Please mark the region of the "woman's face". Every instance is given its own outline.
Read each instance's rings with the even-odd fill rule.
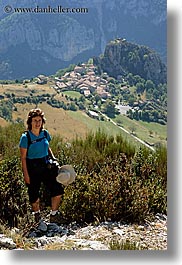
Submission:
[[[42,118],[39,116],[35,117],[33,117],[32,120],[32,130],[36,130],[41,129],[42,125]]]

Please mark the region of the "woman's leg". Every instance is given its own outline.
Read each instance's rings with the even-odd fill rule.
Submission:
[[[51,207],[52,211],[55,211],[59,209],[59,207],[61,200],[61,195],[57,195],[59,196],[55,196],[51,198]]]
[[[33,203],[32,204],[32,210],[33,212],[37,212],[40,211],[40,202],[39,198]]]

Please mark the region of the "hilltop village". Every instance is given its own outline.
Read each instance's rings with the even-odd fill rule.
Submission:
[[[94,93],[98,94],[101,98],[106,99],[111,97],[111,95],[109,92],[108,81],[108,77],[107,73],[102,74],[102,76],[97,76],[95,73],[96,67],[92,64],[84,64],[84,63],[79,66],[76,65],[73,70],[74,71],[66,72],[63,76],[59,77],[55,77],[55,84],[54,88],[58,91],[56,92],[61,92],[69,90],[75,90],[87,97]],[[47,82],[48,78],[43,75],[39,75],[37,78],[37,83],[40,84],[44,84]]]
[[[109,77],[107,73],[102,73],[101,75],[97,75],[97,70],[95,66],[91,64],[82,63],[82,64],[74,66],[74,68],[72,71],[68,71],[61,76],[54,77],[54,86],[53,86],[57,93],[61,93],[65,91],[76,91],[83,95],[84,97],[88,98],[93,96],[98,95],[100,99],[104,101],[113,97],[110,92],[111,88],[109,87],[110,83],[113,78]],[[115,106],[121,111],[119,112],[125,114],[131,107],[122,101],[122,104]],[[43,75],[39,75],[37,78],[37,84],[45,84],[51,79]],[[122,83],[121,89],[126,93],[129,89],[124,80],[125,79],[118,75],[118,81]],[[89,111],[90,116],[94,118],[98,118],[98,115],[92,111]]]

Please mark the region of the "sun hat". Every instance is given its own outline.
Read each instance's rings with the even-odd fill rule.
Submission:
[[[58,176],[57,174],[56,180],[57,182],[63,184],[65,186],[69,185],[70,184],[75,181],[76,175],[74,168],[70,165],[64,165],[60,167],[58,171]]]

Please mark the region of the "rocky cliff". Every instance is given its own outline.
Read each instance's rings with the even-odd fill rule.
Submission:
[[[98,57],[94,58],[94,63],[98,68],[102,72],[107,72],[111,76],[117,78],[118,75],[127,75],[129,72],[135,75],[139,75],[146,80],[152,80],[156,84],[163,83],[167,83],[167,69],[165,64],[161,61],[160,57],[156,52],[145,46],[129,42],[124,39],[115,39],[107,44],[105,51],[103,56]]]
[[[93,56],[97,56],[103,52],[106,44],[109,41],[117,37],[124,37],[131,41],[141,44],[147,45],[159,52],[164,61],[166,60],[166,0],[151,0],[147,1],[143,0],[130,0],[126,1],[122,0],[115,0],[111,1],[103,0],[95,0],[91,1],[87,0],[65,0],[61,1],[35,0],[17,0],[13,1],[0,1],[0,79],[9,79],[31,77],[41,73],[47,74],[51,74],[60,68],[64,68],[71,63],[77,63],[81,61],[85,61]],[[88,12],[71,13],[29,12],[15,12],[15,8],[34,8],[58,7],[58,5],[62,7],[77,8],[86,8]]]

